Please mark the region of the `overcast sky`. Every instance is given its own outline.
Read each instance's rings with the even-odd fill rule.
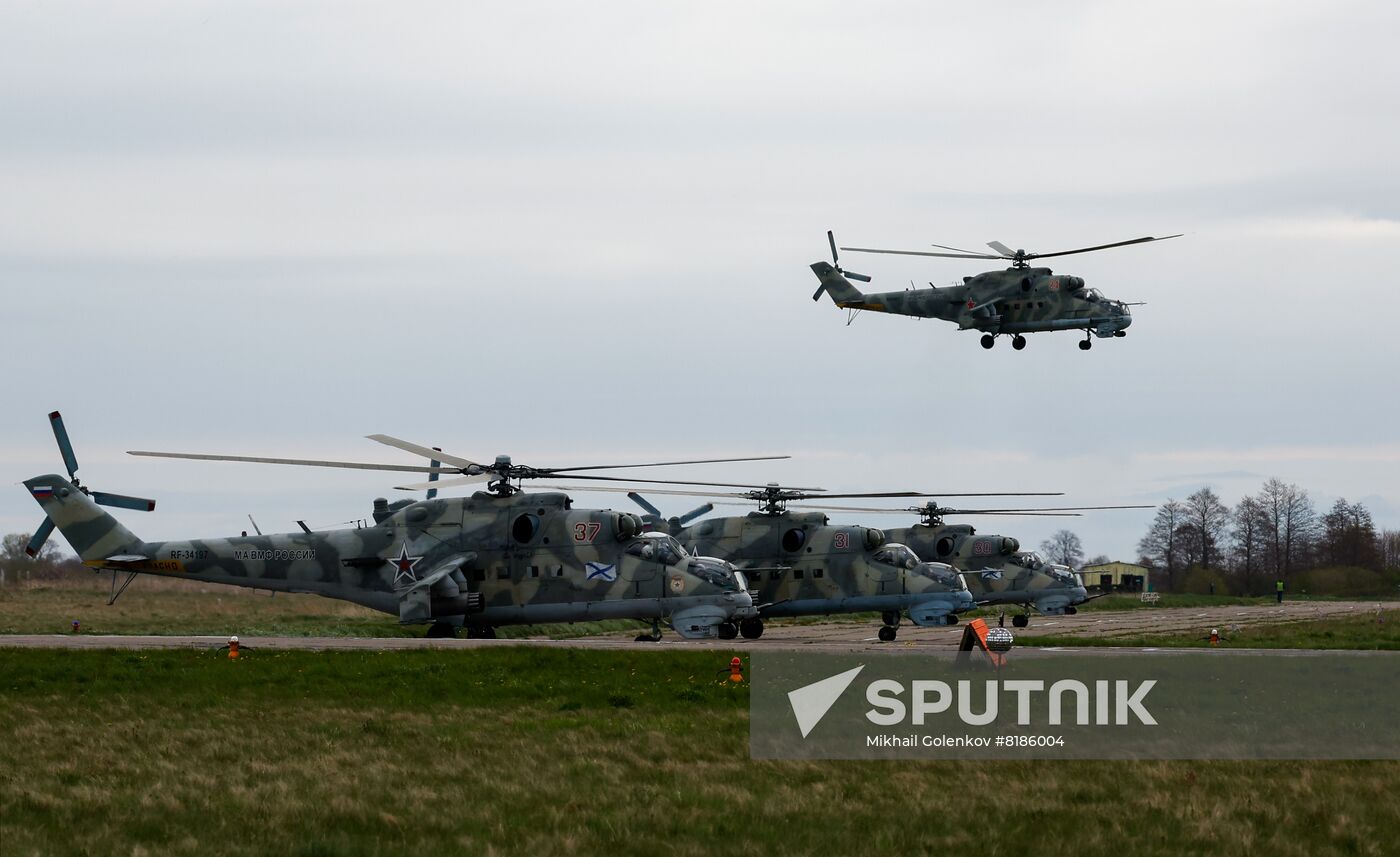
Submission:
[[[1400,225],[1398,8],[1386,3],[607,3],[0,3],[0,276],[6,323],[0,411],[0,529],[31,532],[42,517],[18,481],[62,468],[44,414],[63,410],[88,485],[159,499],[156,514],[118,513],[146,539],[237,534],[251,512],[267,531],[359,519],[396,481],[392,475],[128,458],[130,448],[415,462],[361,436],[384,431],[484,461],[501,452],[538,466],[788,452],[791,462],[694,469],[696,478],[815,485],[835,490],[1064,491],[1066,504],[1155,503],[1211,485],[1231,504],[1273,475],[1308,488],[1323,507],[1339,496],[1368,503],[1381,526],[1400,527],[1400,342],[1394,334]],[[1032,335],[1026,351],[980,349],[976,335],[939,322],[845,312],[810,299],[829,227],[843,244],[917,248],[933,242],[973,248],[993,239],[1038,252],[1184,231],[1171,242],[1052,260],[1112,297],[1144,302],[1128,335],[1081,353],[1074,333]],[[1033,545],[1067,523],[1093,553],[1131,559],[1151,511],[1067,519],[971,519]],[[873,290],[951,283],[986,267],[977,262],[846,255],[844,265],[874,276]],[[631,508],[619,495],[575,494],[577,503]],[[666,497],[671,514],[696,504]]]

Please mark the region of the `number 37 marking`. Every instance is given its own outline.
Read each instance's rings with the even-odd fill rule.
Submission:
[[[573,542],[583,544],[592,543],[602,528],[602,524],[595,522],[583,522],[575,524],[573,531]]]

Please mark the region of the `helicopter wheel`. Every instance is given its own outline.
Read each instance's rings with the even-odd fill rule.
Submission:
[[[892,642],[895,640],[897,631],[896,628],[889,626],[884,626],[879,629],[878,638],[883,642]]]
[[[1026,340],[1024,336],[1017,334],[1012,338],[1012,347],[1016,350],[1021,350],[1025,348],[1026,344]]]
[[[738,637],[738,627],[732,622],[727,621],[719,624],[717,630],[719,639],[730,640]]]
[[[433,623],[428,629],[425,637],[431,639],[440,638],[455,638],[457,635],[457,628],[449,622],[439,621]]]
[[[995,343],[995,337],[990,334],[985,334],[980,338],[981,346],[985,349],[991,349]]]
[[[1087,338],[1079,343],[1079,349],[1087,351],[1092,347],[1092,342]]]
[[[1012,621],[1013,627],[1022,628],[1027,627],[1029,623],[1029,616],[1024,614],[1013,616]]]
[[[744,639],[753,640],[759,639],[762,635],[764,631],[764,625],[761,619],[746,619],[741,621],[739,627],[739,631]]]

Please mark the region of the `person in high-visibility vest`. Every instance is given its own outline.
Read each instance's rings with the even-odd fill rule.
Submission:
[[[1276,597],[1278,605],[1282,603],[1285,585],[1283,579],[1278,579],[1276,582]]]

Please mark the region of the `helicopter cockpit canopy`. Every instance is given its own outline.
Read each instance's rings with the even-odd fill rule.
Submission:
[[[677,564],[688,554],[674,537],[667,534],[652,532],[645,534],[626,547],[626,553],[642,559],[661,563],[668,566]]]
[[[689,573],[722,590],[728,592],[747,590],[748,586],[746,578],[730,564],[716,558],[702,557],[695,557],[686,569]]]
[[[916,554],[908,547],[897,543],[891,543],[885,545],[872,555],[873,561],[903,569],[912,570],[918,566],[920,561]]]
[[[1046,570],[1050,576],[1062,584],[1071,585],[1078,585],[1080,581],[1076,577],[1072,571],[1066,566],[1051,564]]]
[[[1017,554],[1009,559],[1010,562],[1031,570],[1037,570],[1045,565],[1045,561],[1041,555],[1037,552],[1025,552]]]
[[[1103,302],[1105,299],[1101,292],[1095,288],[1088,288],[1079,292],[1078,296],[1085,300],[1096,302]]]
[[[944,563],[930,562],[922,562],[914,569],[917,574],[934,580],[943,585],[958,589],[966,589],[966,584],[958,574],[954,571],[952,567]]]

